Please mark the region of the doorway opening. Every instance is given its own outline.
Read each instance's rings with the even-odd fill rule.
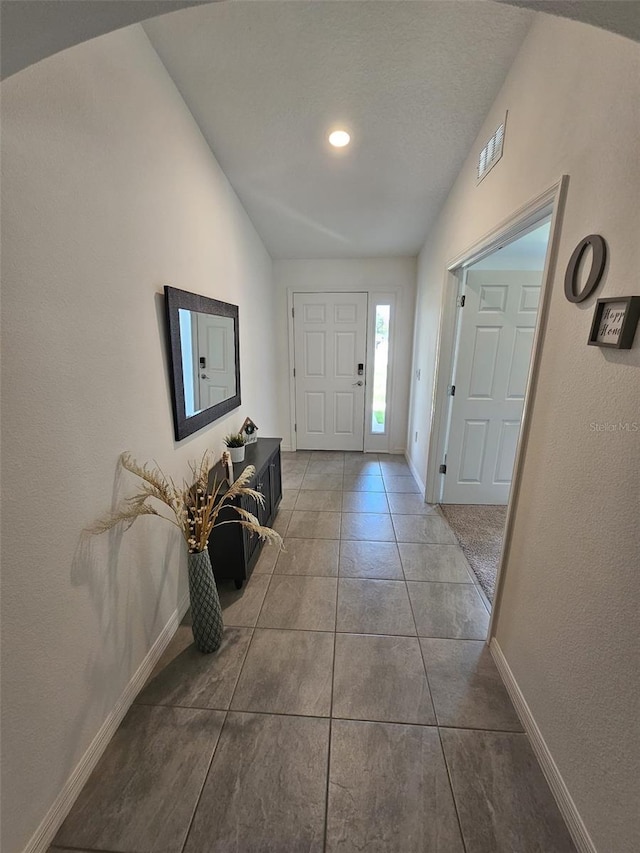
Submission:
[[[458,540],[480,586],[489,602],[493,600],[522,416],[550,230],[550,215],[532,228],[476,262],[461,267],[459,303],[445,447],[446,473],[442,474],[440,505]]]
[[[528,430],[529,401],[539,361],[540,331],[546,319],[551,261],[558,230],[560,200],[564,198],[567,183],[564,179],[449,266],[449,282],[443,308],[439,361],[427,480],[427,500],[438,505],[453,530],[472,569],[472,577],[489,610],[498,597],[500,569],[508,544],[511,517],[518,490],[519,469]]]
[[[462,268],[460,297],[448,409],[448,427],[445,439],[446,471],[441,480],[441,504],[507,506],[511,485],[517,442],[519,435],[550,228],[549,216],[541,224],[473,264]]]

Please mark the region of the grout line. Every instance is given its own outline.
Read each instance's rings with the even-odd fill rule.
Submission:
[[[514,735],[528,737],[527,732],[523,729],[495,729],[483,727],[477,727],[454,725],[443,723],[437,727],[440,729],[489,733]]]
[[[241,666],[240,666],[229,701],[227,711],[231,709],[231,708],[244,667],[251,646],[257,629],[255,627],[251,629],[251,636],[242,660]]]
[[[427,580],[423,579],[407,578],[407,583],[418,584],[453,584],[459,586],[474,586],[473,581],[453,581],[449,580],[445,581],[437,580]]]
[[[438,716],[429,679],[428,671],[419,636],[418,639],[418,644],[424,672],[434,714],[442,756],[444,763],[453,802],[462,843],[465,853],[467,853],[467,848],[462,830],[462,826],[454,791],[451,777],[447,763],[440,731]],[[413,603],[409,594],[409,587],[405,580],[410,605],[416,631],[418,635],[418,630]]]
[[[267,576],[269,580],[268,581],[263,599],[262,600],[254,625],[248,627],[252,627],[254,630],[258,627],[258,623],[266,600],[269,592],[273,577],[274,577],[275,565],[274,570],[269,574]],[[242,626],[228,626],[231,627],[244,627]],[[252,638],[253,641],[253,635]]]
[[[349,634],[360,636],[391,637],[416,637],[427,640],[441,640],[449,642],[463,642],[486,643],[485,638],[451,637],[433,636],[421,634],[409,634],[405,633],[399,634],[387,633],[368,632],[360,630],[345,630],[326,628],[299,628],[280,626],[256,626],[254,630],[267,631],[287,631],[305,633],[319,633],[328,634],[332,633]],[[228,625],[229,628],[246,628],[251,626],[236,626]],[[359,580],[356,578],[343,578],[346,580]],[[342,578],[331,578],[338,580]],[[395,581],[401,584],[402,581]]]
[[[462,830],[462,826],[449,769],[446,761],[446,757],[440,731],[438,716],[429,679],[428,670],[419,636],[418,638],[418,645],[422,662],[435,720],[441,750],[441,754],[443,759],[453,802],[462,843],[465,853],[467,853],[467,848]],[[418,634],[418,630],[413,603],[409,595],[407,586],[407,593],[416,630],[416,634]]]
[[[500,729],[477,726],[463,726],[444,723],[423,723],[404,720],[374,719],[359,717],[349,717],[342,715],[333,715],[332,711],[327,715],[315,713],[305,714],[299,712],[266,710],[251,708],[214,708],[198,706],[189,706],[178,704],[145,705],[142,707],[154,707],[175,708],[189,710],[228,714],[255,714],[265,716],[281,716],[307,719],[311,718],[352,722],[375,723],[404,726],[409,725],[424,728],[434,728],[460,731],[479,732],[491,734],[502,734],[529,737],[523,729]]]
[[[115,853],[117,852],[104,848],[93,848],[85,845],[81,848],[71,846],[67,845],[63,846],[59,846],[52,843],[47,849],[49,851],[71,851],[78,851],[78,853],[86,853],[86,851],[91,851],[91,853]]]
[[[406,586],[407,591],[407,595],[410,599],[408,589],[407,580],[408,580],[405,572],[404,565],[400,551],[399,544],[403,544],[396,541],[396,547],[398,554],[402,576]],[[415,622],[415,615],[414,618],[414,623],[416,626],[416,632],[417,630],[417,625]],[[413,614],[413,607],[412,609],[412,616]]]
[[[329,720],[328,714],[302,714],[298,711],[263,711],[244,708],[230,708],[226,715],[241,714],[255,714],[261,717],[294,717],[301,720]]]
[[[381,723],[391,725],[407,725],[418,726],[422,728],[431,728],[441,730],[476,732],[487,734],[499,734],[512,735],[520,737],[528,737],[527,733],[522,730],[496,729],[492,729],[480,727],[468,727],[437,724],[426,724],[411,722],[380,720],[362,720],[351,718],[344,718],[338,717],[334,719],[341,719],[354,722],[366,722]]]
[[[320,714],[316,713],[310,714],[305,714],[297,712],[290,712],[240,708],[230,708],[227,713],[227,715],[239,714],[251,714],[263,716],[275,716],[290,717],[304,719],[314,719],[329,720],[329,716],[325,714]]]
[[[287,571],[274,571],[273,575],[280,577],[292,577],[309,578],[313,577],[318,578],[330,578],[334,579],[340,576],[337,574],[321,574],[317,573],[313,574],[301,572]],[[337,541],[335,540],[313,540],[316,541]]]
[[[336,652],[337,630],[337,622],[339,599],[339,583],[336,584],[336,598],[334,619],[333,646],[331,681],[330,706],[329,713],[329,733],[327,759],[326,782],[324,824],[323,851],[326,851],[327,844],[328,822],[329,798],[331,759],[332,728],[333,714],[333,708],[335,681],[335,666]],[[338,568],[340,559],[340,547],[339,545],[338,560]]]
[[[517,730],[491,729],[483,728],[475,728],[427,723],[410,722],[401,720],[366,719],[360,718],[341,716],[334,716],[333,720],[349,722],[357,722],[397,726],[413,726],[421,728],[438,729],[461,731],[479,732],[491,734],[500,734],[513,735],[521,737],[528,737],[525,731]],[[294,716],[290,714],[282,714],[285,716]]]
[[[459,811],[458,804],[455,793],[450,770],[442,738],[440,727],[438,727],[438,737],[440,742],[441,750],[448,779],[455,811],[462,843],[465,853],[468,853],[468,849],[463,830],[462,823]]]
[[[412,726],[424,729],[436,729],[439,727],[434,724],[429,724],[394,720],[368,719],[341,716],[337,716],[332,718],[333,721],[345,722],[354,722],[368,724],[376,724],[394,726]],[[522,734],[517,732],[513,734]],[[513,732],[507,732],[510,734]]]
[[[407,578],[407,582],[413,584],[446,584],[460,586],[464,586],[475,587],[472,581],[433,580],[418,579],[412,578]],[[405,543],[399,543],[402,544],[407,544]]]
[[[203,781],[200,791],[196,800],[192,814],[188,824],[183,843],[180,848],[181,852],[183,853],[187,845],[189,836],[192,829],[196,814],[202,798],[203,792],[210,774],[215,755],[225,728],[228,716],[228,711],[225,711],[223,721],[215,744],[212,753]]]
[[[272,630],[277,631],[288,631],[308,633],[334,633],[334,630],[330,628],[323,629],[317,628],[302,628],[279,626],[260,626],[256,625],[254,630],[268,631]],[[248,627],[246,626],[232,626],[230,625],[226,627]],[[282,575],[278,577],[295,577],[293,576],[286,576]],[[330,579],[336,579],[335,577]]]
[[[418,630],[413,603],[409,594],[408,586],[405,581],[406,590],[416,634],[420,656],[423,664],[423,668],[432,708],[436,722],[436,726],[438,723],[438,718],[431,688],[425,659],[423,654],[419,636],[418,635]]]
[[[185,835],[184,842],[181,848],[181,853],[184,853],[195,818],[212,766],[228,717],[229,710],[236,692],[237,688],[255,633],[255,626],[250,628],[251,635],[240,666],[229,701],[228,709],[224,709],[224,718],[204,779]],[[270,584],[270,580],[267,586],[267,592]]]
[[[438,715],[429,679],[428,670],[419,636],[418,638],[418,645],[425,675],[425,677],[436,722],[436,728],[441,749],[441,753],[444,763],[455,811],[461,839],[464,850],[467,851],[467,847],[465,842],[457,803],[443,745],[440,729]],[[407,587],[407,593],[416,631],[418,635],[418,629],[412,600],[408,593],[408,584]]]
[[[225,624],[229,628],[247,628],[257,630],[270,630],[302,632],[352,634],[366,636],[411,637],[416,637],[420,639],[453,641],[460,642],[486,642],[486,637],[472,637],[436,636],[421,634],[398,634],[367,632],[355,630],[348,630],[294,627],[281,625],[275,626],[256,625],[254,626]],[[355,578],[347,576],[316,576],[333,580],[381,580],[385,582],[390,582],[386,579],[371,579]],[[317,577],[313,576],[278,575],[278,577]],[[404,583],[398,579],[391,579],[396,583]]]
[[[198,705],[186,705],[179,703],[150,703],[139,703],[139,706],[144,707],[153,707],[176,708],[187,710],[208,711],[219,713],[226,713],[231,709],[228,707],[210,707]]]

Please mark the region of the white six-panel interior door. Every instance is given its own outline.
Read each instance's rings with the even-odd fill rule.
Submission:
[[[520,272],[469,270],[466,277],[465,304],[461,310],[461,321],[446,459],[447,472],[444,478],[443,503],[507,504],[509,495],[521,422],[543,273],[534,271]]]
[[[293,293],[293,302],[296,442],[298,449],[323,450],[363,450],[366,368],[367,293]],[[357,371],[362,364],[362,375]]]

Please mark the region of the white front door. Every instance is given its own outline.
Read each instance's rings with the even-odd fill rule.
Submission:
[[[296,436],[298,449],[323,450],[363,450],[364,442],[365,370],[367,313],[367,293],[293,293]]]
[[[443,496],[443,503],[480,504],[507,504],[520,428],[542,280],[542,272],[469,270],[467,274],[464,308],[459,309],[462,313],[446,460]]]

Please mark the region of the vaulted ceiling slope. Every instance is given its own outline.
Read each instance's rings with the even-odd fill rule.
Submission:
[[[51,55],[79,43],[151,17],[213,0],[129,0],[117,2],[113,0],[0,0],[0,74],[3,79]]]
[[[532,13],[493,3],[463,2],[279,2],[256,3],[239,1],[184,10],[144,23],[146,31],[273,258],[365,257],[417,254],[518,51],[532,19]],[[339,124],[352,134],[352,144],[338,154],[325,143],[328,130]]]
[[[16,73],[29,65],[83,41],[175,9],[196,5],[206,2],[235,2],[235,0],[111,0],[0,0],[0,75],[2,79]],[[499,2],[570,18],[609,30],[640,42],[640,0],[494,0]],[[457,0],[457,2],[478,2],[481,0]]]
[[[640,41],[640,3],[636,0],[496,0],[499,2],[558,16],[585,23],[619,34],[636,41]]]

